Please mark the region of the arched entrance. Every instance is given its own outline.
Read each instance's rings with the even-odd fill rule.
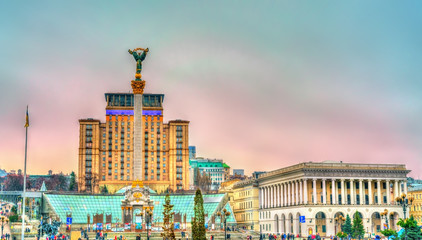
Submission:
[[[334,233],[337,234],[337,233],[342,231],[342,226],[345,222],[346,218],[342,212],[337,212],[334,216]]]
[[[399,214],[396,212],[392,212],[390,213],[389,214],[389,225],[390,229],[394,230],[398,230],[397,227],[397,222],[399,218]]]
[[[286,219],[284,214],[282,214],[281,217],[281,233],[285,233],[286,231]]]
[[[288,219],[288,233],[294,234],[292,233],[294,233],[293,228],[293,221],[294,223],[293,218],[293,216],[290,212]]]
[[[378,234],[382,229],[381,226],[381,217],[379,212],[374,212],[371,216],[371,232],[374,233]]]
[[[277,214],[275,214],[274,219],[274,229],[275,233],[279,233],[279,218]]]
[[[302,226],[300,225],[302,225],[299,220],[300,216],[300,213],[297,213],[296,216],[296,221],[295,219],[296,224],[294,225],[296,225],[295,234],[300,234],[301,236],[302,230],[301,232],[302,227],[301,229]]]
[[[325,236],[326,234],[326,214],[322,212],[318,212],[315,216],[315,233],[319,233],[320,236]]]

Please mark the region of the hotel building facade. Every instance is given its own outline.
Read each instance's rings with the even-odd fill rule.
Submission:
[[[262,174],[258,176],[259,192],[259,218],[260,230],[264,233],[291,233],[305,236],[318,233],[322,236],[329,236],[334,235],[341,230],[342,218],[348,215],[353,219],[353,215],[357,212],[362,216],[365,233],[379,233],[383,228],[383,223],[380,215],[386,208],[389,213],[389,225],[394,229],[399,218],[403,218],[403,212],[401,207],[395,204],[395,197],[407,192],[407,175],[410,171],[406,169],[405,165],[387,164],[360,164],[336,162],[328,162],[316,163],[310,162],[299,164]]]
[[[105,93],[106,104],[106,123],[93,119],[79,119],[80,128],[79,149],[78,190],[99,193],[101,187],[106,186],[109,192],[114,192],[128,185],[134,180],[134,146],[133,142],[134,132],[134,98],[132,93]],[[167,123],[163,122],[164,114],[163,104],[164,94],[143,94],[142,105],[142,136],[143,140],[142,147],[142,179],[145,185],[159,192],[167,190],[189,190],[189,121],[181,120],[172,120]]]
[[[422,225],[422,187],[420,184],[419,186],[410,188],[409,190],[408,197],[413,197],[413,203],[410,209],[408,216],[413,215],[413,216],[418,223],[418,225]]]

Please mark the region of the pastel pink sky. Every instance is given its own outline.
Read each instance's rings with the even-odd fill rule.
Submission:
[[[151,51],[143,65],[143,77],[147,82],[146,93],[164,93],[164,120],[185,119],[190,121],[190,145],[195,145],[199,156],[224,159],[232,168],[244,168],[248,174],[254,171],[268,171],[302,162],[327,160],[363,163],[403,163],[412,171],[410,176],[419,177],[422,156],[421,135],[422,100],[420,75],[422,35],[420,29],[422,18],[416,7],[399,3],[389,6],[380,2],[354,1],[349,3],[329,1],[301,4],[297,2],[268,3],[243,1],[241,6],[224,1],[212,3],[186,1],[154,3],[127,2],[123,4],[94,1],[88,3],[28,2],[21,3],[2,3],[0,7],[0,91],[0,168],[8,170],[23,168],[25,131],[24,126],[26,104],[30,109],[30,124],[28,146],[28,173],[64,172],[77,171],[78,155],[78,119],[91,117],[105,121],[105,92],[129,92],[136,64],[126,50],[137,47],[149,47]]]

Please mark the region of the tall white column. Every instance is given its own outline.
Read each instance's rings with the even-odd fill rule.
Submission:
[[[283,184],[280,184],[280,199],[281,203],[280,201],[280,206],[284,206],[284,191]]]
[[[406,195],[408,191],[407,186],[407,181],[403,181],[404,188],[404,192]]]
[[[372,180],[370,179],[368,179],[368,190],[369,200],[369,204],[372,205],[373,203],[372,188]]]
[[[303,181],[301,180],[299,180],[299,188],[300,198],[299,203],[302,204],[303,204]]]
[[[142,127],[142,110],[143,106],[142,101],[142,94],[137,93],[135,94],[134,92],[134,125],[133,148],[133,179],[136,180],[145,180],[141,177],[143,176],[142,166],[143,162],[142,149],[143,132]]]
[[[270,207],[274,207],[274,186],[271,186],[271,197],[270,201],[271,201]]]
[[[304,188],[304,203],[307,204],[308,204],[308,196],[307,183],[307,179],[305,179],[303,180]]]
[[[291,203],[291,183],[289,182],[287,183],[288,189],[287,196],[288,200],[288,204],[290,207]]]
[[[298,186],[299,182],[297,181],[295,181],[295,187],[296,199],[295,203],[297,206],[300,202],[299,201],[299,195]]]
[[[278,184],[279,192],[279,206],[282,206],[282,185],[280,184]]]
[[[359,195],[360,201],[360,205],[363,205],[365,200],[364,192],[363,187],[363,181],[361,178],[359,181],[359,190],[360,194],[359,192],[360,197]]]
[[[322,179],[322,188],[323,186],[322,192],[323,200],[323,204],[326,204],[327,203],[326,198],[326,194],[327,196],[326,191],[326,179]]]
[[[288,206],[287,190],[287,186],[286,183],[283,183],[284,197],[284,206]]]
[[[352,179],[350,179],[350,192],[351,204],[355,204],[355,199],[354,184],[354,180]]]
[[[378,199],[377,203],[379,206],[382,202],[381,199],[382,201],[381,190],[381,185],[380,181],[382,180],[378,179],[377,182],[377,191]]]
[[[316,179],[313,179],[313,186],[312,184],[313,192],[313,203],[316,204],[317,204],[317,199],[316,184]]]
[[[399,195],[398,180],[394,180],[394,199],[399,196]]]
[[[278,184],[276,185],[277,191],[277,207],[280,207],[281,197],[279,196],[281,196],[280,192],[281,192],[280,188],[280,184]]]
[[[336,204],[336,194],[337,196],[336,191],[336,184],[335,179],[333,179],[331,180],[332,192],[332,200],[331,204]]]
[[[341,180],[341,204],[345,204],[346,203],[345,199],[346,201],[345,196],[345,186],[344,181],[346,180],[342,179]]]
[[[388,179],[386,182],[386,188],[387,204],[390,205],[391,203],[391,195],[390,182]]]
[[[261,210],[262,207],[262,188],[259,188],[259,206]]]

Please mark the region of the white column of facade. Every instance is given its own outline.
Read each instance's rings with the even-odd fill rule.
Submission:
[[[291,202],[290,199],[291,201],[290,196],[290,184],[288,181],[287,186],[287,205],[290,206],[291,204]]]
[[[264,189],[266,189],[266,197],[265,204],[265,208],[268,208],[269,206],[269,187],[268,186]]]
[[[284,198],[284,206],[287,206],[288,205],[287,192],[287,188],[286,183],[283,183]]]
[[[274,202],[273,207],[277,207],[278,205],[278,189],[277,185],[274,185]]]
[[[274,190],[274,185],[272,185],[271,188],[271,207],[274,207],[274,192],[275,188]]]
[[[304,204],[308,204],[308,196],[307,183],[307,179],[305,179],[303,180],[304,188]]]
[[[301,180],[299,180],[299,192],[300,196],[299,203],[302,204],[303,204],[303,181]]]
[[[294,182],[292,182],[294,181],[290,182],[290,205],[294,205],[295,204],[294,191]]]
[[[394,199],[399,196],[399,195],[398,180],[394,180]]]
[[[275,185],[277,186],[277,207],[280,207],[281,201],[281,191],[280,187],[281,188],[280,184]]]
[[[386,182],[386,188],[387,204],[390,205],[391,203],[391,195],[390,182],[388,179]]]
[[[276,194],[277,192],[276,197],[276,207],[279,207],[280,201],[280,193],[279,184],[276,184]]]
[[[342,179],[341,180],[341,204],[345,204],[345,186],[344,181],[346,180]]]
[[[263,204],[262,191],[263,193],[262,188],[260,188],[259,191],[259,198],[260,208],[262,208]]]
[[[332,192],[332,199],[331,204],[336,204],[336,184],[335,179],[333,179],[331,180]]]
[[[316,204],[317,204],[317,199],[316,184],[316,179],[313,179],[313,183],[312,187],[313,191],[313,203]]]
[[[361,178],[359,181],[359,190],[360,194],[359,192],[360,198],[360,205],[363,205],[364,203],[365,198],[364,196],[363,185],[363,181]]]
[[[355,200],[354,185],[354,180],[352,179],[350,179],[350,192],[351,204],[355,204]]]
[[[373,203],[372,188],[372,181],[370,178],[368,181],[368,190],[369,200],[369,204],[372,205]]]
[[[299,186],[298,187],[299,182],[297,181],[295,181],[295,185],[296,197],[296,205],[299,205],[300,204],[299,195],[299,190],[298,192]]]
[[[323,186],[322,192],[323,200],[323,204],[326,204],[327,203],[326,198],[327,194],[326,193],[326,179],[322,179],[322,188]]]
[[[407,186],[407,181],[403,181],[404,188],[404,192],[406,195],[408,191]]]
[[[377,191],[378,199],[377,203],[379,206],[382,202],[381,199],[382,201],[381,190],[381,183],[380,181],[382,180],[378,179],[377,182]]]
[[[263,208],[267,208],[267,187],[264,187],[264,197],[263,201],[264,199],[264,204]]]
[[[282,184],[280,184],[280,190],[281,204],[279,205],[284,206],[285,199],[284,198],[284,185]]]

